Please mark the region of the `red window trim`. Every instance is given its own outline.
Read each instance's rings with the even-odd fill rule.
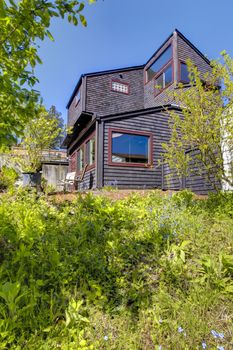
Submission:
[[[119,79],[111,79],[110,86],[111,91],[116,93],[120,93],[125,95],[129,95],[130,93],[130,84],[127,82],[123,81]],[[112,88],[112,83],[114,82],[119,83],[125,85],[129,86],[128,87],[128,92],[125,92],[117,91]]]
[[[166,48],[165,46],[164,48],[158,57],[153,60],[153,62],[146,68],[145,66],[144,75],[144,85],[146,85],[150,82],[156,77],[154,75],[149,81],[147,78],[147,71],[154,63],[163,53],[169,46],[171,46],[172,52],[172,56],[168,62],[166,62],[156,74],[156,76],[160,74],[158,73],[161,73],[167,64],[173,61],[174,57],[173,53],[174,49],[173,40],[171,39],[167,44]]]
[[[108,133],[108,165],[112,166],[125,167],[139,167],[148,168],[153,166],[153,134],[149,132],[143,131],[125,129],[113,128],[109,128]],[[148,158],[149,163],[145,164],[146,163],[121,163],[113,162],[112,159],[112,133],[114,132],[118,132],[128,134],[140,135],[149,137]]]
[[[154,97],[156,97],[166,89],[174,83],[174,61],[172,58],[172,61],[167,63],[164,67],[162,71],[161,71],[153,78],[154,80]],[[170,83],[165,87],[161,89],[156,93],[155,82],[155,81],[166,69],[170,64],[172,67],[172,79],[171,83]]]
[[[91,140],[96,135],[95,131],[91,133],[82,143],[77,149],[76,152],[76,158],[78,154],[78,152],[83,146],[84,154],[84,166],[85,166],[86,150],[86,146],[87,142]],[[91,169],[95,168],[96,163],[95,162],[92,164],[87,166],[86,171],[93,170]],[[78,175],[82,173],[83,169],[79,171],[77,170],[77,173]],[[77,165],[76,164],[76,169],[77,169]]]

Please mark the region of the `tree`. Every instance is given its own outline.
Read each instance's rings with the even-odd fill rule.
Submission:
[[[49,30],[51,18],[58,17],[62,18],[67,17],[68,21],[76,25],[80,22],[85,26],[87,25],[86,20],[82,13],[84,7],[84,3],[76,0],[57,0],[53,1],[43,0],[23,0],[19,1],[13,0],[6,1],[0,0],[0,22],[1,26],[0,37],[0,147],[7,146],[15,142],[16,137],[22,133],[25,124],[38,107],[39,93],[33,89],[34,84],[38,81],[34,73],[34,69],[37,63],[41,63],[38,53],[38,41],[47,38],[54,40]],[[90,4],[96,0],[89,0]]]
[[[174,102],[181,107],[183,116],[181,116],[174,112],[169,112],[171,117],[170,122],[171,136],[169,144],[162,144],[165,151],[164,158],[171,168],[175,169],[179,175],[187,176],[195,169],[196,173],[203,175],[203,168],[208,179],[212,184],[216,184],[216,180],[227,183],[229,186],[233,186],[233,61],[224,51],[222,54],[223,62],[215,61],[211,63],[212,68],[211,73],[201,74],[191,61],[187,61],[189,71],[190,85],[188,88],[181,84],[178,87],[173,93]],[[192,156],[195,149],[197,151],[195,157]],[[213,178],[214,173],[215,181]]]
[[[37,115],[28,122],[25,127],[24,136],[20,145],[25,152],[25,157],[17,158],[16,161],[21,167],[24,172],[35,172],[39,171],[41,167],[42,157],[42,152],[43,150],[52,148],[55,142],[58,138],[62,130],[59,126],[60,121],[57,117],[51,116],[48,111],[46,111],[44,107],[40,107]]]
[[[52,143],[51,142],[50,148],[60,149],[58,148],[60,148],[65,135],[65,130],[64,121],[62,117],[61,118],[61,113],[57,111],[55,106],[51,106],[49,110],[48,111],[48,118],[51,119],[55,119],[57,122],[57,126],[59,129],[59,133]]]

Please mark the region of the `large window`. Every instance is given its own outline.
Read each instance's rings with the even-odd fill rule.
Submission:
[[[114,130],[110,132],[111,151],[110,154],[110,163],[133,164],[149,164],[151,158],[150,149],[151,139],[151,135],[145,133],[145,134],[124,131],[114,131]]]
[[[167,48],[155,61],[147,70],[147,81],[150,81],[172,58],[172,47],[170,44]]]
[[[173,79],[172,75],[172,65],[169,65],[168,67],[164,69],[164,70],[155,80],[155,95],[156,95],[169,85],[171,84]]]

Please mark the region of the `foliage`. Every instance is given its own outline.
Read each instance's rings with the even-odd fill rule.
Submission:
[[[62,117],[61,118],[61,113],[57,111],[55,106],[51,106],[49,110],[48,111],[48,118],[57,120],[57,125],[60,131],[60,132],[51,144],[50,147],[55,149],[59,149],[60,148],[65,135],[65,130],[64,121]]]
[[[25,156],[17,157],[16,156],[15,160],[21,167],[24,172],[36,172],[41,169],[42,155],[42,151],[51,148],[51,147],[56,139],[60,134],[61,130],[59,127],[59,120],[55,117],[50,114],[41,106],[38,114],[27,123],[25,127],[23,141],[19,144],[25,152]]]
[[[228,160],[229,164],[223,164],[225,159],[233,150],[233,110],[232,106],[233,90],[233,60],[225,53],[223,53],[223,64],[218,61],[212,62],[212,70],[205,74],[201,73],[191,61],[187,61],[189,71],[190,83],[188,87],[180,83],[177,88],[173,93],[174,102],[182,108],[182,117],[174,112],[169,112],[171,116],[170,129],[171,127],[171,138],[169,144],[162,144],[165,151],[164,157],[172,168],[176,169],[179,175],[189,175],[193,170],[197,173],[202,175],[204,171],[210,183],[215,184],[215,180],[233,185],[233,158]],[[230,168],[226,171],[226,165]],[[220,83],[222,87],[220,90]]]
[[[34,84],[38,81],[34,73],[34,69],[37,63],[42,63],[38,55],[38,42],[47,38],[53,40],[52,34],[49,31],[50,23],[53,18],[62,18],[67,17],[68,21],[76,25],[80,22],[85,26],[87,25],[86,19],[83,15],[84,2],[73,0],[69,0],[65,1],[61,0],[50,1],[38,0],[24,0],[18,1],[12,0],[8,1],[0,0],[0,21],[1,25],[0,38],[0,110],[1,116],[0,139],[0,146],[8,145],[15,142],[16,137],[21,135],[25,124],[34,113],[39,97],[39,93],[33,89]]]
[[[232,217],[233,199],[232,194],[227,195],[228,213],[223,201],[219,201],[214,211],[217,196],[204,200],[197,200],[188,192],[162,197],[158,192],[151,192],[146,198],[136,194],[126,199],[113,202],[103,196],[78,196],[74,202],[64,202],[59,204],[48,197],[21,190],[13,196],[6,194],[0,197],[0,241],[1,251],[0,312],[0,349],[87,349],[131,350],[148,349],[178,350],[183,349],[204,349],[205,342],[210,350],[223,345],[225,350],[231,349],[233,332],[232,321],[233,307],[232,302],[233,286],[232,282],[233,272],[232,243],[233,222]]]
[[[3,166],[0,171],[0,191],[3,190],[8,189],[13,187],[18,177],[18,175],[16,171],[12,168],[5,166]]]

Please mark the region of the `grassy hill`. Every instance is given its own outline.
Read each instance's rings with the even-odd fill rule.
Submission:
[[[126,198],[113,201],[105,196],[78,196],[72,201],[52,201],[48,197],[22,191],[17,193],[5,194],[0,197],[0,255],[1,269],[0,292],[0,349],[41,349],[88,350],[95,349],[134,350],[233,349],[233,195],[216,195],[204,200],[194,199],[192,194],[186,191],[162,197],[159,192],[152,191],[142,196],[136,193]]]

